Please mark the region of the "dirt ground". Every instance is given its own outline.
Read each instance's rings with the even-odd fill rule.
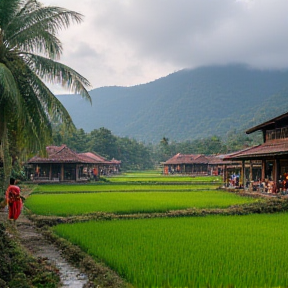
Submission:
[[[18,238],[21,244],[26,249],[36,258],[40,257],[45,258],[53,265],[56,266],[59,271],[60,276],[63,288],[83,288],[88,281],[86,275],[81,273],[78,269],[72,266],[61,256],[61,252],[53,245],[49,243],[37,229],[29,219],[22,213],[18,219],[15,224],[8,220],[8,214],[4,209],[0,209],[0,222],[5,223],[14,236]]]

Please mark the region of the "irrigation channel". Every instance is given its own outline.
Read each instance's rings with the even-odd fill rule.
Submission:
[[[59,271],[62,287],[69,288],[81,288],[85,287],[88,281],[86,275],[82,273],[76,268],[72,266],[61,256],[61,251],[52,244],[47,241],[28,218],[22,213],[19,218],[15,224],[8,222],[7,212],[1,209],[0,212],[0,222],[12,226],[10,227],[13,232],[13,237],[17,237],[23,247],[31,253],[33,257],[37,258],[41,257],[47,259],[50,264],[56,267]]]

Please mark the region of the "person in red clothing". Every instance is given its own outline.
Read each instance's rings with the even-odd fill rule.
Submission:
[[[6,191],[6,201],[8,208],[8,218],[15,221],[16,220],[17,220],[21,212],[23,204],[22,205],[22,200],[20,194],[20,189],[19,187],[14,184],[16,184],[16,180],[14,178],[10,178],[10,184]]]

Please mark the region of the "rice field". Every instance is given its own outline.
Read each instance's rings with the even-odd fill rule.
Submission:
[[[192,208],[225,208],[237,204],[250,203],[257,200],[251,198],[238,196],[238,195],[221,191],[205,191],[183,192],[180,191],[176,192],[132,192],[126,193],[122,192],[78,193],[50,194],[36,194],[31,196],[26,200],[25,204],[33,213],[41,215],[48,215],[67,216],[78,215],[96,212],[129,213],[139,213],[166,212],[170,210],[174,210]]]
[[[219,186],[219,184],[210,184],[208,183],[204,185],[202,184],[182,184],[180,183],[176,185],[172,184],[167,185],[163,184],[152,184],[146,183],[145,185],[132,183],[118,184],[119,183],[99,184],[92,183],[92,184],[80,184],[75,185],[71,184],[53,184],[39,185],[33,190],[33,194],[44,193],[64,193],[68,192],[74,193],[79,192],[83,193],[94,192],[136,192],[145,191],[149,192],[158,191],[168,191],[172,192],[181,191],[210,190],[216,190]]]
[[[95,258],[103,261],[136,287],[235,287],[239,288],[254,287],[288,287],[288,213],[281,214],[234,216],[216,216],[181,218],[164,218],[91,222],[60,225],[53,228],[56,233],[81,247]]]
[[[163,175],[147,174],[142,175],[130,173],[128,173],[123,175],[114,177],[107,177],[108,181],[120,183],[121,182],[139,182],[143,183],[152,182],[152,183],[159,182],[163,183],[167,182],[174,183],[180,182],[195,183],[214,183],[222,183],[223,179],[219,176],[199,176],[195,177],[178,175],[169,175],[165,176]]]
[[[288,213],[277,214],[257,214],[242,216],[217,216],[139,219],[128,220],[100,221],[59,225],[51,228],[59,235],[78,245],[98,261],[104,262],[135,287],[159,287],[232,288],[255,287],[259,288],[278,287],[288,287]],[[107,182],[71,185],[67,184],[38,185],[30,197],[26,199],[25,206],[38,215],[75,216],[98,212],[121,214],[164,212],[192,208],[225,208],[233,205],[250,203],[258,200],[219,190],[216,190],[221,182],[218,177],[164,176],[149,172],[123,174],[120,176],[107,178]]]

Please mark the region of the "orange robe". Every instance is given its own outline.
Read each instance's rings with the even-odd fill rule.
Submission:
[[[23,204],[22,205],[22,200],[20,197],[20,189],[18,186],[14,185],[10,185],[7,190],[6,193],[6,200],[8,205],[9,211],[8,218],[11,219],[17,220],[21,212]]]

